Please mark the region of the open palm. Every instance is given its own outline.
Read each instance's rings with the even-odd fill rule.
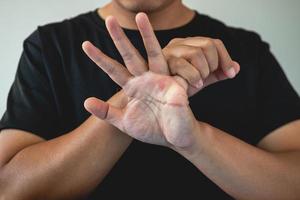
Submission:
[[[188,98],[185,89],[180,85],[172,77],[163,75],[156,74],[152,72],[147,72],[142,75],[131,79],[124,87],[124,91],[129,98],[128,104],[122,110],[114,109],[114,117],[107,117],[112,119],[111,123],[131,136],[141,141],[154,144],[163,145],[168,145],[168,143],[178,146],[185,146],[189,142],[191,130],[193,128],[194,118],[188,104]]]
[[[188,145],[192,138],[191,134],[196,121],[188,104],[187,83],[181,78],[177,76],[170,76],[167,63],[164,57],[160,46],[155,36],[149,21],[145,14],[139,13],[136,18],[137,24],[143,39],[148,56],[148,63],[146,63],[142,57],[132,45],[118,24],[115,18],[109,16],[106,20],[106,24],[109,32],[124,61],[127,68],[104,54],[89,42],[83,42],[83,48],[87,55],[118,84],[122,87],[128,98],[127,104],[122,108],[116,108],[101,100],[94,98],[86,99],[85,106],[87,110],[96,116],[107,121],[121,130],[134,138],[144,142],[166,146],[171,145],[183,147]]]

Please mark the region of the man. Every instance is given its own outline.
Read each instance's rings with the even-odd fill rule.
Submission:
[[[243,199],[300,199],[300,101],[265,43],[254,33],[229,27],[207,16],[198,13],[184,6],[180,0],[143,1],[139,0],[115,0],[96,11],[87,13],[65,21],[40,27],[24,41],[24,49],[15,79],[8,98],[7,109],[1,121],[0,148],[0,199],[113,199],[120,195],[124,198],[156,198]],[[102,70],[97,68],[92,59]]]

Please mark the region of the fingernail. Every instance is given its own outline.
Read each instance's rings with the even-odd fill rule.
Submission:
[[[234,78],[236,74],[234,68],[232,67],[230,68],[225,72],[228,77],[230,78]]]
[[[203,84],[203,81],[201,80],[199,80],[195,85],[196,88],[202,88]]]

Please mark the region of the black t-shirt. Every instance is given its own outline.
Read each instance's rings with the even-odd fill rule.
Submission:
[[[98,16],[95,10],[61,22],[41,26],[24,41],[24,50],[21,57],[15,79],[8,96],[7,109],[0,123],[0,129],[13,128],[29,131],[49,140],[75,129],[91,115],[83,108],[83,103],[86,98],[93,96],[106,100],[120,89],[108,76],[85,55],[81,48],[82,41],[89,40],[109,56],[123,63],[105,27],[104,21]],[[239,62],[241,66],[241,70],[238,76],[232,80],[223,81],[206,88],[190,98],[190,105],[197,119],[208,123],[231,134],[236,137],[250,144],[255,145],[266,135],[273,130],[287,123],[300,118],[300,102],[299,97],[291,86],[274,56],[270,53],[268,44],[262,41],[259,36],[255,33],[227,26],[220,22],[207,16],[198,14],[188,23],[178,28],[154,32],[163,48],[172,38],[202,36],[221,39],[224,43],[233,59]],[[104,197],[111,199],[115,196],[121,194],[126,199],[137,197],[183,197],[188,200],[195,196],[201,199],[231,199],[227,195],[197,169],[188,161],[175,152],[167,148],[134,141],[98,188],[91,195],[89,199]],[[125,29],[126,34],[142,55],[146,57],[145,49],[138,31]]]

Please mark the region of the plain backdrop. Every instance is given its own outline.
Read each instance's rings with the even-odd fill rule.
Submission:
[[[277,58],[295,89],[300,93],[300,66],[299,62],[300,54],[300,25],[299,21],[300,17],[300,0],[247,0],[185,0],[184,2],[190,7],[220,20],[231,26],[240,27],[258,32],[262,37],[266,41],[270,44],[273,52]],[[105,0],[0,0],[0,99],[0,117],[5,110],[7,94],[13,81],[19,58],[22,51],[22,43],[25,38],[36,29],[38,25],[42,25],[51,22],[58,21],[75,16],[81,13],[96,9],[109,1]]]

